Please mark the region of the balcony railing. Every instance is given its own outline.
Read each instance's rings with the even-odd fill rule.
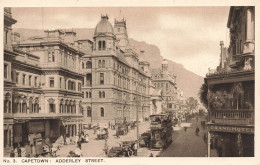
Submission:
[[[239,109],[241,110],[211,110],[211,114],[210,116],[213,123],[225,124],[236,125],[254,125],[254,110],[243,110]]]

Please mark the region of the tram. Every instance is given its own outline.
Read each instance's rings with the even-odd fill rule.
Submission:
[[[168,147],[169,145],[172,141],[172,137],[173,127],[172,129],[173,123],[172,125],[173,115],[170,113],[167,113],[163,114],[158,114],[150,115],[150,119],[151,139],[150,144],[151,150],[162,150]]]

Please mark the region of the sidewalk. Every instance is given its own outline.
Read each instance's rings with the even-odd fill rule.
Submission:
[[[82,151],[83,157],[106,157],[106,156],[103,150],[105,144],[105,140],[96,140],[96,134],[94,134],[94,130],[87,130],[86,133],[88,133],[89,137],[89,143],[82,143]],[[107,140],[107,144],[109,149],[113,147],[119,147],[119,143],[122,141],[137,140],[137,132],[136,128],[132,130],[129,130],[128,134],[120,136],[120,138],[116,138],[115,133],[116,135],[116,130],[113,130],[109,128],[108,131],[109,132],[109,136]],[[61,147],[61,149],[57,152],[57,156],[60,157],[66,157],[69,153],[69,151],[73,151],[76,147],[76,145],[68,145]],[[149,129],[149,122],[142,122],[140,123],[139,124],[139,135],[141,135],[141,134]],[[138,149],[138,156],[143,154],[143,152],[145,152],[143,148],[139,148],[141,149]],[[144,154],[144,156],[146,155],[148,154]]]

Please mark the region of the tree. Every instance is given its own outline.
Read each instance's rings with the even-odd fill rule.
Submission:
[[[201,102],[204,106],[205,107],[207,108],[208,106],[208,97],[207,99],[208,91],[208,85],[204,83],[205,84],[202,84],[201,88],[200,86],[199,97]]]

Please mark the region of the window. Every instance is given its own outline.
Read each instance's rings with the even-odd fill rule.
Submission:
[[[87,91],[86,94],[86,98],[90,97],[89,96]]]
[[[89,98],[93,97],[91,96],[91,92],[89,92]]]
[[[81,91],[81,83],[78,83],[78,91]]]
[[[25,84],[25,80],[26,76],[27,75],[23,74],[23,79],[22,80],[24,86]]]
[[[51,103],[49,105],[49,109],[50,113],[55,113],[55,104]]]
[[[62,78],[60,78],[60,88],[62,88]]]
[[[105,98],[105,92],[103,91],[102,93],[102,97]]]
[[[118,32],[120,32],[120,28],[118,28]]]
[[[101,60],[99,60],[98,63],[98,68],[99,68],[103,67],[101,65]]]
[[[104,108],[102,108],[104,107],[100,108],[101,117],[104,117]]]
[[[54,78],[53,77],[49,79],[51,80],[49,81],[50,83],[50,87],[54,87]]]
[[[105,41],[101,42],[103,43],[102,47],[103,45],[103,50],[107,49],[106,48],[106,42]]]
[[[104,73],[100,73],[100,85],[103,85],[104,83]]]
[[[102,93],[103,92],[99,91],[99,98],[102,98]]]
[[[102,68],[105,68],[105,60],[102,60]]]
[[[34,80],[34,86],[37,87],[37,77],[35,77]]]
[[[91,61],[87,61],[86,66],[86,68],[92,68],[92,64]]]
[[[31,86],[32,76],[29,75],[29,86]]]
[[[92,115],[92,111],[90,107],[87,107],[87,117],[91,117]]]
[[[101,41],[99,41],[98,44],[98,49],[101,50],[102,44],[101,46]]]
[[[9,43],[8,42],[8,31],[5,31],[5,44]]]
[[[55,55],[53,51],[52,54],[52,62],[55,62]]]
[[[20,82],[19,81],[19,73],[16,73],[16,83]]]
[[[63,105],[64,104],[60,103],[60,111],[58,112],[63,113]]]
[[[240,54],[244,53],[243,52],[242,40],[240,40]]]
[[[52,61],[52,57],[51,52],[48,52],[48,62],[51,62]]]
[[[6,64],[4,64],[4,78],[7,78],[8,72],[8,65]]]
[[[84,62],[82,62],[82,69],[84,69]]]

